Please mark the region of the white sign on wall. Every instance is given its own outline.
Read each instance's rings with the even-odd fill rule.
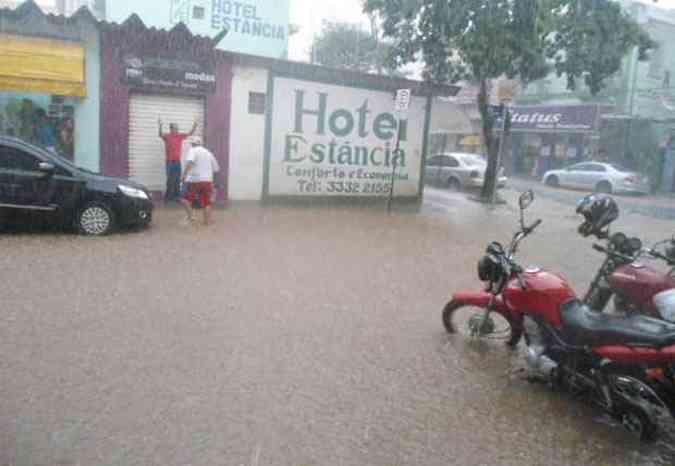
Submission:
[[[390,93],[288,78],[275,77],[273,84],[273,113],[271,119],[268,183],[268,195],[273,196],[388,196],[391,185],[393,164],[396,164],[395,196],[417,196],[419,192],[421,157],[424,139],[426,98],[412,96],[406,118],[401,121],[400,149],[396,151],[397,118],[392,112],[392,97]]]
[[[411,89],[400,89],[396,92],[395,105],[395,110],[398,112],[404,112],[408,110],[410,102],[411,96]]]

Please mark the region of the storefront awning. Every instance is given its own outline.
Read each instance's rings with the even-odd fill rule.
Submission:
[[[0,35],[0,91],[10,91],[42,93],[67,96],[86,97],[85,74],[85,53],[82,45],[63,41],[4,34]]]
[[[470,136],[465,136],[460,142],[461,145],[468,146],[479,146],[481,145],[481,141],[480,136],[476,135],[468,135]]]
[[[592,104],[588,105],[516,106],[511,110],[512,120],[511,132],[566,133],[585,133],[597,131],[599,122],[599,114],[608,109],[604,106]]]

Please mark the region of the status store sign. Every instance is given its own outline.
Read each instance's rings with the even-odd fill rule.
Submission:
[[[122,78],[124,82],[132,87],[186,94],[210,94],[216,91],[216,76],[212,67],[208,65],[194,62],[151,57],[141,58],[129,55],[124,58],[123,74]]]
[[[388,196],[391,188],[392,177],[396,176],[394,196],[418,196],[425,120],[426,98],[412,97],[406,118],[401,120],[400,145],[396,150],[397,119],[393,112],[391,93],[277,77],[273,81],[273,102],[271,120],[268,129],[269,158],[267,183],[269,196],[352,196],[369,197]],[[395,176],[392,170],[395,163],[396,169]]]

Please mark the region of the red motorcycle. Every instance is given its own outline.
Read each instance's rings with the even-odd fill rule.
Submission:
[[[675,264],[675,241],[669,240],[659,243],[650,249],[643,249],[641,241],[637,238],[628,238],[622,233],[615,233],[608,241],[607,247],[596,244],[592,247],[606,256],[584,299],[584,303],[595,310],[601,311],[606,308],[610,300],[614,295],[614,307],[617,312],[627,315],[639,313],[658,318],[671,322],[675,322]],[[639,261],[645,255],[665,262],[671,268],[667,274]],[[657,250],[661,245],[667,245],[665,254]]]
[[[523,335],[527,345],[527,364],[534,373],[551,384],[562,387],[588,399],[619,421],[627,430],[636,434],[643,440],[652,440],[657,434],[659,417],[665,413],[673,414],[663,397],[675,401],[663,387],[654,388],[646,370],[657,368],[670,368],[675,362],[675,325],[641,315],[621,318],[593,311],[582,303],[566,280],[555,274],[536,268],[524,269],[514,260],[520,243],[540,226],[541,220],[528,227],[524,222],[524,210],[534,201],[534,194],[530,191],[520,196],[520,228],[507,248],[496,242],[491,243],[478,266],[479,279],[487,284],[486,290],[457,292],[443,310],[443,323],[448,332],[467,331],[473,338],[503,338],[514,347]]]
[[[675,278],[673,272],[675,265],[675,239],[662,241],[650,249],[643,249],[642,241],[638,238],[629,238],[622,233],[609,234],[610,224],[619,217],[619,208],[611,197],[592,194],[584,198],[579,202],[576,212],[584,217],[584,221],[579,227],[579,233],[585,237],[592,236],[602,240],[608,239],[606,246],[596,244],[592,247],[606,256],[583,300],[593,310],[604,311],[613,296],[615,310],[624,315],[639,313],[669,321],[675,323]],[[664,273],[642,263],[638,260],[645,256],[662,260],[671,267],[670,273]],[[665,253],[658,251],[664,246]]]

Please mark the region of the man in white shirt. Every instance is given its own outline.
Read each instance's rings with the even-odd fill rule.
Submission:
[[[193,136],[190,141],[192,147],[187,153],[185,160],[185,166],[182,177],[182,182],[187,184],[186,194],[181,201],[186,210],[188,221],[193,222],[193,203],[199,197],[200,205],[204,213],[204,224],[207,225],[211,223],[212,202],[214,187],[214,173],[219,172],[220,168],[216,159],[212,153],[207,149],[203,147],[201,138]]]

